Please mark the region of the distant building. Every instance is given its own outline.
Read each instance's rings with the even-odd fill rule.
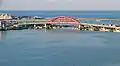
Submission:
[[[12,19],[12,16],[8,14],[0,13],[0,31],[1,29],[6,27],[7,23],[6,21],[1,21],[4,20],[8,20]]]
[[[12,16],[8,14],[0,13],[0,19],[12,19]]]

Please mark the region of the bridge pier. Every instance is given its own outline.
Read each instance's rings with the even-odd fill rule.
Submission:
[[[47,28],[47,26],[48,25],[44,24],[44,27]]]
[[[79,23],[78,28],[80,28],[81,27]]]
[[[34,28],[36,28],[36,24],[34,24]]]
[[[27,24],[25,24],[25,28],[27,28]]]

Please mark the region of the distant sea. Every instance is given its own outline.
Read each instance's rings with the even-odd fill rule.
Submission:
[[[91,17],[92,18],[120,18],[120,11],[2,11],[1,9],[0,13],[7,13],[17,16],[15,15],[20,16],[36,16],[49,17],[62,16],[71,16],[76,17],[87,18]]]
[[[0,11],[0,13],[6,13],[16,16],[40,16],[45,18],[49,18],[59,16],[71,16],[77,18],[120,18],[120,11]],[[115,21],[111,20],[103,21],[90,20],[86,20],[81,22],[91,23],[95,23],[100,24],[101,23],[108,24],[112,23],[113,24],[120,24],[120,20],[113,20]]]

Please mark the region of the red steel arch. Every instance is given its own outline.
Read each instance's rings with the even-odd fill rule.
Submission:
[[[79,19],[78,21],[77,19],[70,16],[58,16],[56,17],[51,19],[46,22],[46,24],[80,24],[81,23]],[[68,20],[70,21],[67,21]]]

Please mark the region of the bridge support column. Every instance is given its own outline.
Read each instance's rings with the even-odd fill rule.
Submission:
[[[81,27],[79,23],[78,28],[80,28]]]
[[[27,24],[25,24],[25,28],[27,28]]]
[[[44,27],[47,28],[47,26],[48,25],[44,24]]]
[[[35,23],[34,25],[34,29],[36,27]]]

